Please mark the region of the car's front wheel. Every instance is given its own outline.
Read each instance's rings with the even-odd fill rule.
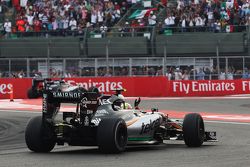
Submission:
[[[119,118],[103,118],[100,123],[98,127],[97,134],[97,141],[99,148],[102,152],[109,153],[119,153],[124,151],[127,144],[128,137],[127,132],[127,128],[126,124],[124,120]]]
[[[183,123],[183,132],[185,144],[190,147],[198,147],[202,145],[204,140],[205,134],[204,122],[203,119],[200,114],[194,113],[190,113],[185,116]]]

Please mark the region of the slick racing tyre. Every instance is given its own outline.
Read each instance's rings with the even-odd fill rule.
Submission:
[[[124,120],[119,118],[103,118],[100,123],[98,127],[97,134],[97,140],[100,151],[107,153],[119,153],[124,151],[127,144],[128,137],[127,132],[127,128],[126,124]]]
[[[187,146],[192,147],[197,147],[201,146],[204,140],[205,135],[205,131],[203,119],[199,114],[195,113],[189,113],[191,114],[187,114],[184,119],[183,124],[184,141]]]
[[[49,125],[45,125],[42,120],[42,116],[38,116],[33,118],[28,122],[25,133],[25,139],[27,147],[32,151],[37,152],[50,152],[54,147],[56,142],[55,141],[55,136],[52,130],[47,126]]]

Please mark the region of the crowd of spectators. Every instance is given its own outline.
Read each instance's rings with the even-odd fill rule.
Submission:
[[[62,36],[69,35],[83,35],[85,27],[90,30],[98,30],[99,33],[105,33],[121,19],[131,6],[140,1],[130,0],[31,0],[22,0],[20,4],[13,4],[16,10],[16,18],[15,22],[9,20],[5,20],[4,27],[6,35],[8,38],[12,32],[27,32],[25,33],[18,33],[16,34],[35,35],[46,35],[45,31],[49,32],[49,35]],[[199,31],[224,32],[243,31],[250,22],[250,4],[249,0],[177,0],[176,5],[172,6],[166,4],[166,16],[158,18],[158,13],[165,5],[160,1],[149,8],[144,8],[148,10],[142,17],[126,20],[119,30],[124,37],[127,32],[131,32],[131,28],[135,31],[144,31],[146,27],[150,27],[157,26],[160,34],[170,30],[173,32]]]
[[[250,24],[250,0],[177,0],[177,6],[175,7],[168,8],[166,13],[167,13],[164,21],[158,24],[160,31],[160,33],[164,33],[164,30],[169,29],[175,32],[175,31],[184,32],[189,31],[189,32],[193,31],[204,32],[202,31],[219,32],[240,32],[246,29],[246,25]]]
[[[15,6],[17,12],[16,16],[15,25],[12,25],[12,32],[26,32],[25,35],[29,34],[28,32],[34,32],[37,34],[44,34],[41,32],[49,31],[51,35],[68,35],[70,32],[70,35],[79,35],[83,34],[85,28],[99,28],[102,26],[108,27],[112,27],[127,11],[131,4],[130,4],[125,0],[64,0],[36,0],[32,2],[30,1],[24,1],[28,3],[26,3]],[[10,20],[6,20],[7,23]],[[107,31],[107,28],[104,30]]]
[[[181,67],[183,68],[177,67],[171,67],[167,69],[166,78],[167,76],[169,80],[210,80],[214,79],[219,80],[230,80],[244,78],[244,74],[246,73],[246,70],[237,70],[233,67],[232,66],[228,67],[227,72],[226,71],[223,67],[218,71],[217,67],[203,67],[195,68],[195,69],[191,67]],[[250,74],[249,76],[246,78],[250,78]]]
[[[162,66],[134,66],[131,70],[131,76],[166,76],[170,80],[221,80],[246,79],[250,79],[250,70],[247,68],[241,69],[237,69],[230,65],[227,69],[222,68],[218,71],[217,67],[199,67],[193,68],[193,66],[183,66],[179,67],[173,66],[167,66],[165,69],[165,73]],[[94,67],[87,67],[89,68],[75,69],[67,69],[66,71],[51,69],[49,74],[51,78],[64,78],[87,77],[96,77],[96,76],[100,77],[121,76],[130,76],[130,72],[129,67],[110,67],[107,72],[106,67],[99,67],[96,72]],[[0,78],[23,78],[28,77],[27,73],[23,70],[19,71],[15,71],[10,73],[6,72],[0,72]],[[28,76],[34,78],[39,78],[48,77],[46,72],[44,77],[42,73],[36,70],[32,70]]]

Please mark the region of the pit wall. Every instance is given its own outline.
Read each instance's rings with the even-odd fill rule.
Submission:
[[[220,96],[231,95],[246,94],[250,94],[250,80],[200,80],[192,81],[194,80],[182,81],[170,81],[165,77],[103,77],[99,78],[70,78],[64,79],[73,85],[78,85],[88,88],[95,86],[99,88],[100,92],[105,93],[112,93],[112,90],[118,88],[125,88],[126,90],[123,94],[126,96],[135,97],[139,96],[144,97],[178,97],[201,96]],[[27,90],[31,88],[32,82],[32,78],[15,79],[13,78],[9,79],[5,79],[1,78],[0,81],[0,99],[9,99],[12,92],[15,99],[27,99]]]

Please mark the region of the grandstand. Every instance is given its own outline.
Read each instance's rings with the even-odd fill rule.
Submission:
[[[175,71],[180,71],[184,77],[188,73],[188,79],[196,79],[201,68],[205,75],[204,79],[226,79],[235,78],[245,77],[250,67],[250,48],[249,44],[250,34],[250,9],[249,0],[172,0],[168,1],[160,0],[36,0],[10,0],[0,2],[0,29],[1,33],[0,48],[0,77],[33,77],[38,75],[44,77],[116,76],[137,76],[146,75],[151,76],[166,75],[171,79],[175,79],[174,75]]]

